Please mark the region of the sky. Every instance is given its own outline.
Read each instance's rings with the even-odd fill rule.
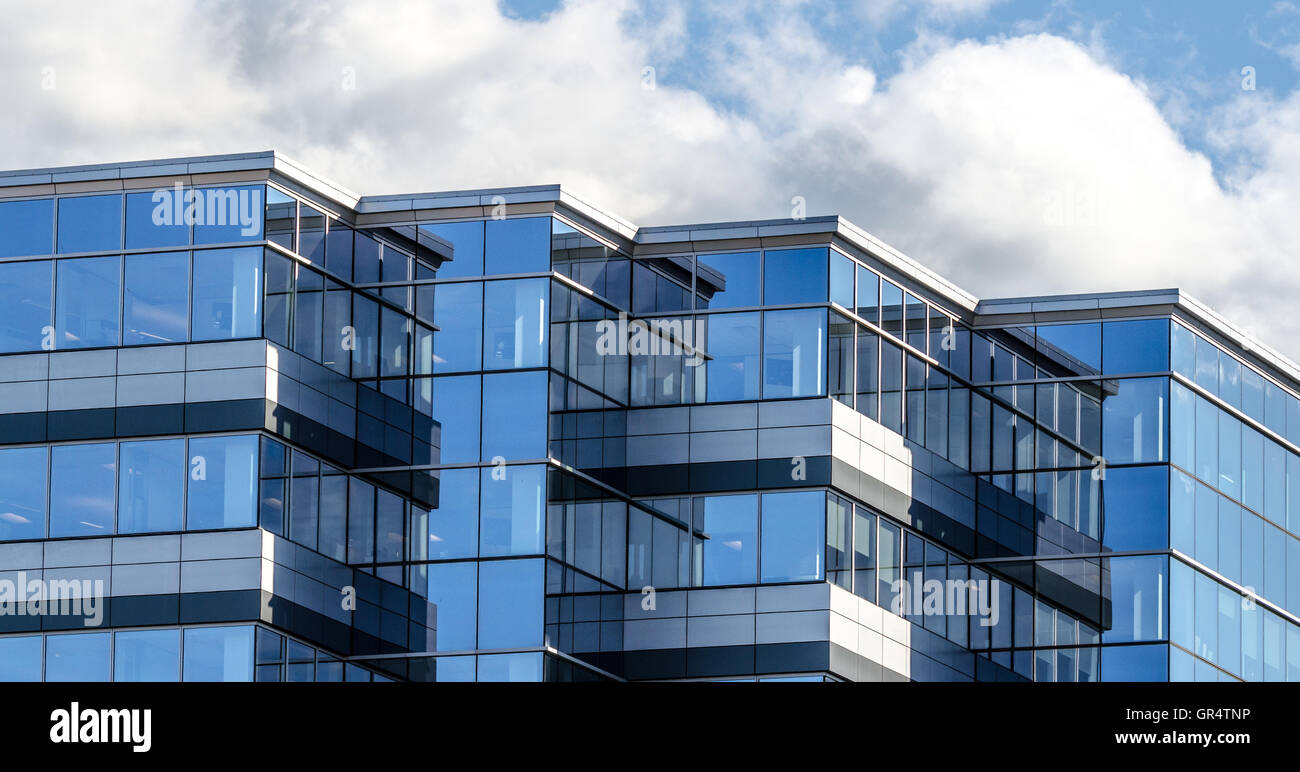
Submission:
[[[1300,1],[940,0],[697,0],[354,0],[331,2],[236,0],[88,3],[0,1],[0,168],[9,169],[276,149],[359,194],[379,194],[553,183],[640,225],[789,217],[800,200],[808,215],[839,214],[980,297],[1180,287],[1288,356],[1300,360],[1300,319],[1291,311],[1300,285]]]

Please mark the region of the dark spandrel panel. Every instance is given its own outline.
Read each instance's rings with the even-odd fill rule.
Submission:
[[[1103,324],[1103,371],[1109,375],[1160,372],[1170,370],[1169,327],[1170,322],[1166,319],[1107,322]]]
[[[552,222],[549,216],[485,221],[484,274],[491,275],[543,272],[550,270],[550,258]]]
[[[260,185],[223,188],[198,188],[186,193],[190,200],[188,211],[192,217],[194,226],[194,244],[216,244],[257,241],[263,238],[263,227],[265,187]]]
[[[190,243],[190,224],[184,215],[183,189],[178,199],[177,192],[173,189],[126,194],[126,224],[125,245],[127,249],[154,248],[184,246]]]
[[[54,227],[54,201],[50,199],[5,202],[0,203],[0,257],[11,257],[31,255],[48,255],[53,253]]]
[[[121,258],[114,256],[57,261],[56,293],[55,348],[62,349],[115,346],[119,343],[119,310],[121,279]]]
[[[39,351],[48,347],[47,342],[53,342],[50,333],[53,261],[0,263],[0,352]]]
[[[828,268],[829,250],[822,248],[806,248],[802,249],[768,250],[764,251],[764,295],[763,302],[765,306],[812,302],[826,302],[828,295]]]
[[[696,292],[699,298],[700,308],[720,309],[724,308],[757,307],[760,303],[760,252],[748,252],[721,254],[705,254],[697,256]]]
[[[61,198],[58,204],[58,252],[62,254],[116,250],[122,247],[122,196],[119,194]]]

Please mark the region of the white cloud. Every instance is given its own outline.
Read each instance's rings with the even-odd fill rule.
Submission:
[[[965,43],[934,37],[910,50],[904,71],[887,79],[835,53],[801,17],[801,3],[783,3],[754,19],[738,12],[708,32],[703,59],[686,54],[682,11],[671,7],[656,24],[629,24],[637,5],[576,0],[537,23],[510,19],[482,1],[252,4],[176,3],[112,9],[51,3],[23,6],[24,21],[0,30],[0,98],[6,106],[0,169],[277,148],[353,189],[373,194],[560,181],[594,202],[642,223],[788,216],[791,195],[805,196],[811,214],[839,212],[981,296],[1182,286],[1295,356],[1300,325],[1287,316],[1300,279],[1290,264],[1300,227],[1300,99],[1245,92],[1212,120],[1214,140],[1250,161],[1217,183],[1208,159],[1187,149],[1142,86],[1076,43],[1041,34]],[[671,74],[689,67],[710,84],[708,95],[679,86]],[[933,2],[926,11],[981,12],[989,2]],[[55,67],[56,89],[41,90],[43,67]],[[355,90],[344,89],[344,67],[355,75]],[[642,73],[646,65],[657,67],[652,89]]]

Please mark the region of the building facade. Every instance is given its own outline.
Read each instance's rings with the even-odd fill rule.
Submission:
[[[637,228],[554,186],[359,197],[273,152],[0,173],[0,680],[970,680],[1105,681],[1300,680],[1300,368],[1177,290],[979,300],[838,217]]]

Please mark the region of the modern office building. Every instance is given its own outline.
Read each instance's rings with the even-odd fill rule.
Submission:
[[[1106,680],[1300,680],[1300,368],[1178,290],[979,300],[837,216],[638,228],[555,186],[360,197],[271,152],[0,173],[0,678],[7,680]]]

